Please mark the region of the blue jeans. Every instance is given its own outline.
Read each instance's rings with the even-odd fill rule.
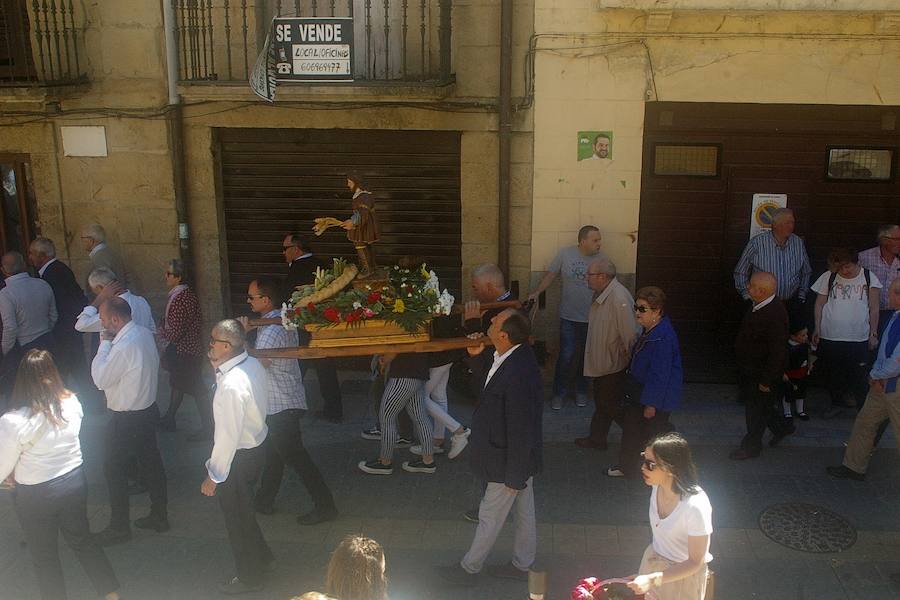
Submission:
[[[554,396],[565,396],[572,369],[577,369],[575,374],[576,392],[580,394],[587,394],[587,379],[583,374],[583,363],[588,327],[588,323],[577,322],[564,319],[560,319],[560,343],[559,354],[556,366],[553,387]]]

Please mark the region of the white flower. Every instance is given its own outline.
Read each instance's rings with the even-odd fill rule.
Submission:
[[[360,302],[356,301],[357,302],[354,302],[352,306],[354,309],[358,309],[362,308],[362,306]]]
[[[436,295],[440,293],[439,282],[437,276],[433,270],[429,272],[429,276],[425,284],[425,290],[431,289],[434,290]]]
[[[281,316],[282,326],[286,329],[292,330],[296,330],[297,326],[294,322],[289,319],[287,315],[289,310],[291,311],[294,310],[285,303],[282,304]]]
[[[445,289],[437,299],[437,305],[439,309],[440,314],[449,315],[452,309],[455,299],[449,292]]]

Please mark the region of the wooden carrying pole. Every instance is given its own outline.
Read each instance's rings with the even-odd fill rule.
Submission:
[[[436,339],[429,341],[394,344],[379,344],[341,347],[319,348],[302,347],[249,350],[249,354],[258,358],[287,358],[310,359],[341,357],[366,356],[380,354],[434,352],[461,349],[482,345],[492,346],[490,339],[486,336],[475,339],[464,337]]]
[[[480,304],[480,309],[485,310],[514,308],[518,309],[523,307],[523,302],[516,300],[505,301]],[[249,320],[249,324],[252,326],[280,325],[282,322],[279,316],[274,318],[258,318]],[[464,304],[454,304],[450,314],[459,314],[463,312],[464,308]]]

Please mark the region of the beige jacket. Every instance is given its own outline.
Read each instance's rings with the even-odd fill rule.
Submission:
[[[613,279],[606,289],[595,298],[590,309],[584,364],[584,375],[590,377],[598,377],[622,371],[626,369],[630,361],[630,352],[640,330],[635,317],[633,307],[634,301],[629,291],[617,279]]]

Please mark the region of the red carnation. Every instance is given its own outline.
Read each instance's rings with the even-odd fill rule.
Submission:
[[[296,307],[294,310],[295,315],[301,315],[302,311],[303,310],[299,307]]]
[[[324,311],[323,315],[326,320],[336,323],[340,322],[341,319],[340,312],[336,307],[329,307]]]
[[[372,291],[367,297],[367,303],[372,304],[379,302],[381,299],[381,291]]]
[[[307,310],[313,313],[316,312],[316,305],[313,303],[311,302],[307,304]]]

